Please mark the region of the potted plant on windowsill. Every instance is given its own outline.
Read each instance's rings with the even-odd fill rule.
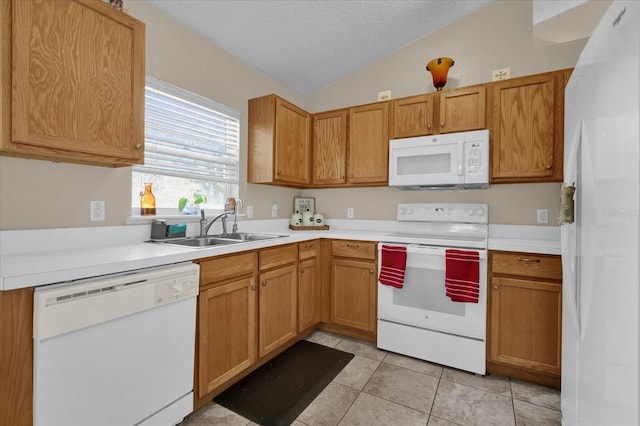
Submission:
[[[191,201],[185,197],[180,198],[178,205],[178,210],[184,214],[189,215],[195,215],[199,213],[200,209],[199,204],[206,202],[207,201],[207,197],[197,192],[193,193],[193,201]]]

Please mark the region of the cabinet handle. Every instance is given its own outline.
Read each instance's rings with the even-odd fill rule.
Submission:
[[[445,122],[441,122],[440,125],[440,127],[445,127]]]
[[[343,175],[342,174],[341,179],[344,179],[345,177],[345,175]]]
[[[347,242],[346,247],[358,248],[361,247],[357,244],[352,244],[348,243]]]
[[[372,269],[370,269],[370,274],[373,274],[374,272],[374,270]]]
[[[300,271],[301,275],[302,274],[305,272],[304,268],[301,268]]]
[[[427,129],[431,129],[431,124],[427,124]]]
[[[140,148],[141,150],[142,146],[141,144],[137,144],[136,143],[135,148],[139,150]]]
[[[540,259],[536,259],[528,258],[518,257],[517,260],[522,262],[535,263],[540,263]]]
[[[493,289],[496,290],[500,289],[499,288],[498,285],[493,285]]]
[[[252,285],[251,288],[252,291],[255,291],[256,288],[255,285]]]
[[[549,170],[553,168],[553,166],[551,165],[547,165],[546,168],[547,169]]]
[[[350,173],[349,178],[353,178],[353,175],[351,174]]]
[[[267,281],[263,281],[262,284],[262,286],[267,286]]]

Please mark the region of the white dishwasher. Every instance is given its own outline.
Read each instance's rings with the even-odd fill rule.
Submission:
[[[193,392],[196,302],[199,278],[199,266],[191,263],[182,263],[37,288],[34,295],[34,425],[39,426],[91,426],[176,425],[193,409]]]

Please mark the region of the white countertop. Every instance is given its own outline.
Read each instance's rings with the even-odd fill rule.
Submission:
[[[117,227],[108,227],[7,231],[0,231],[0,290],[7,290],[45,285],[114,273],[198,259],[248,250],[257,249],[318,238],[348,239],[378,241],[384,234],[395,231],[396,221],[375,221],[327,220],[332,229],[327,231],[292,231],[288,229],[288,220],[271,220],[267,221],[245,221],[239,223],[240,231],[279,234],[288,237],[204,248],[193,248],[143,242],[149,237],[150,225],[132,225]],[[559,230],[557,241],[552,240],[555,234],[554,227],[513,227],[505,225],[490,225],[489,236],[489,249],[559,254]],[[194,235],[193,228],[188,228],[187,235]]]

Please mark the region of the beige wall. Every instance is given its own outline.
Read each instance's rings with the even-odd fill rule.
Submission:
[[[433,91],[430,77],[423,68],[427,60],[439,56],[451,56],[457,61],[450,73],[446,89],[488,81],[492,69],[511,66],[513,77],[574,66],[584,41],[533,49],[531,5],[530,1],[498,1],[490,4],[448,27],[416,42],[339,82],[304,99],[175,22],[149,4],[139,0],[127,0],[130,14],[146,23],[146,57],[148,74],[234,108],[241,112],[241,179],[240,196],[246,204],[254,206],[254,218],[271,218],[271,207],[274,202],[280,206],[279,218],[289,217],[292,207],[292,197],[301,193],[316,197],[318,209],[331,218],[346,218],[346,207],[354,207],[356,218],[377,219],[394,219],[396,203],[408,201],[477,201],[490,203],[491,223],[531,224],[535,222],[535,208],[549,208],[550,223],[554,225],[558,202],[558,184],[496,185],[482,191],[402,192],[387,188],[381,188],[301,191],[246,183],[247,99],[274,92],[312,112],[376,101],[378,91],[391,89],[394,98]],[[129,214],[130,168],[114,169],[0,157],[0,230],[113,225],[124,225]],[[89,222],[89,204],[91,200],[106,200],[106,222]]]
[[[433,92],[431,76],[424,68],[428,60],[441,56],[452,57],[456,62],[449,72],[445,90],[491,81],[491,70],[511,66],[511,76],[515,77],[573,67],[586,41],[582,40],[534,49],[532,34],[532,5],[530,1],[494,1],[454,23],[397,51],[383,59],[306,98],[305,107],[310,113],[377,101],[377,92],[391,89],[393,98]],[[544,208],[549,210],[549,225],[557,225],[557,214],[559,207],[559,184],[495,184],[485,190],[464,190],[406,192],[387,188],[376,188],[341,190],[306,190],[302,194],[316,197],[316,207],[330,218],[346,218],[347,207],[354,207],[356,219],[395,219],[397,202],[480,202],[489,203],[490,223],[536,225],[536,208]]]

